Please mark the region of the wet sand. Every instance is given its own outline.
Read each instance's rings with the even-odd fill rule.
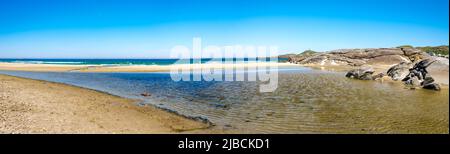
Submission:
[[[21,78],[3,75],[0,75],[0,133],[181,133],[202,132],[210,125],[170,113],[151,106],[137,106],[136,101],[119,97],[96,91],[63,84]]]

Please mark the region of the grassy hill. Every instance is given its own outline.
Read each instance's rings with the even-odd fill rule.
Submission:
[[[414,48],[424,51],[424,52],[437,54],[444,55],[449,55],[449,47],[448,45],[436,46],[417,47],[414,47],[410,45],[402,45],[404,46],[400,46],[396,48]]]

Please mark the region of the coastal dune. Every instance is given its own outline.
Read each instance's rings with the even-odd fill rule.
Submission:
[[[92,90],[56,83],[21,78],[3,75],[0,75],[0,133],[180,133],[192,131],[198,131],[209,127],[209,124],[204,123],[176,115],[151,106],[146,106],[142,107],[136,105],[136,100],[127,99]]]

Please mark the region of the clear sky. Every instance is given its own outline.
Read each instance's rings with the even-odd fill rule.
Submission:
[[[308,49],[323,51],[342,48],[393,47],[406,44],[420,46],[449,45],[449,0],[312,0],[308,1],[266,0],[108,0],[0,0],[0,58],[159,58],[168,57],[170,49],[176,45],[191,46],[193,37],[201,37],[204,45],[276,45],[283,53],[298,52]]]

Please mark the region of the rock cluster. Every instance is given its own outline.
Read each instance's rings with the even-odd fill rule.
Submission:
[[[421,87],[425,89],[437,90],[441,90],[439,84],[433,82],[435,81],[431,76],[426,69],[430,65],[435,62],[435,60],[427,59],[425,59],[415,64],[409,71],[408,75],[404,78],[401,80],[405,83],[413,88],[417,87]]]
[[[311,52],[300,54],[296,54],[282,55],[288,58],[288,62],[299,64],[340,65],[345,66],[347,65],[352,66],[363,67],[373,65],[395,65],[387,70],[386,74],[382,73],[374,75],[374,70],[371,68],[361,68],[352,70],[347,73],[345,77],[363,80],[373,80],[384,77],[386,75],[395,81],[401,80],[407,85],[412,88],[421,87],[425,89],[440,90],[440,86],[435,81],[427,71],[427,67],[431,65],[436,60],[432,60],[440,57],[431,56],[427,53],[417,48],[400,47],[398,48],[377,48],[355,49],[343,49],[326,52]],[[446,60],[438,60],[441,65],[436,65],[434,70],[438,69],[441,70],[448,71],[448,59],[442,58]]]
[[[429,66],[437,60],[425,59],[416,63],[411,67],[412,63],[402,62],[396,65],[395,65],[388,69],[387,74],[390,77],[395,81],[400,80],[406,84],[410,88],[414,89],[418,87],[422,87],[423,89],[440,90],[439,84],[435,83],[433,77],[428,73],[427,68]],[[346,75],[346,77],[351,78],[362,80],[374,80],[378,78],[381,78],[385,75],[382,73],[376,75],[372,75],[374,72],[372,68],[361,68],[359,69],[350,70]]]
[[[349,71],[346,75],[346,77],[351,78],[362,80],[374,80],[382,77],[385,75],[382,73],[380,73],[376,75],[372,75],[375,71],[371,68],[359,68],[361,69],[356,69]]]

